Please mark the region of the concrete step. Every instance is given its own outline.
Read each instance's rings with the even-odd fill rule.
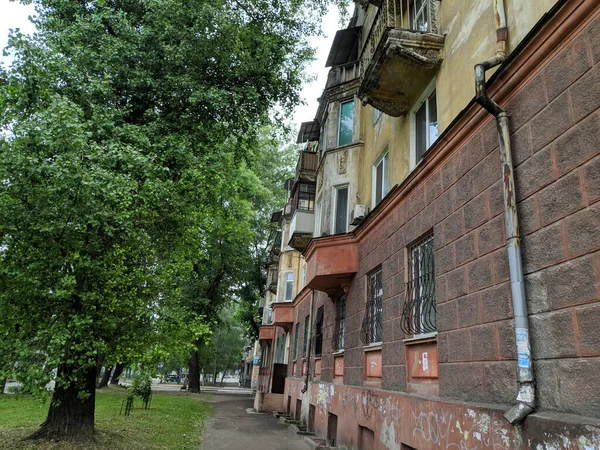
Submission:
[[[322,439],[310,436],[306,436],[305,435],[304,440],[307,444],[312,450],[335,450],[338,448],[336,447],[331,447],[327,446],[326,441],[325,439]]]

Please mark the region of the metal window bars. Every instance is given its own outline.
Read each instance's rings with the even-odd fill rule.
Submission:
[[[401,323],[402,330],[408,335],[417,335],[436,331],[436,309],[434,267],[433,235],[430,235],[411,247],[409,259],[409,272],[410,280],[406,283],[405,298]]]
[[[381,268],[370,274],[368,278],[368,300],[361,330],[361,341],[367,345],[382,341],[382,300],[383,296],[382,273]]]
[[[344,294],[337,300],[336,307],[336,318],[332,342],[332,348],[336,351],[344,350],[345,323],[346,311],[346,295]]]

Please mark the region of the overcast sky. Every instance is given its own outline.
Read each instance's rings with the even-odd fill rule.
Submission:
[[[328,70],[324,66],[335,32],[339,27],[339,16],[336,8],[332,8],[325,18],[323,26],[327,36],[312,39],[311,43],[317,50],[317,61],[308,69],[318,77],[313,83],[305,85],[301,95],[307,104],[298,107],[294,116],[294,122],[298,127],[301,122],[313,120],[318,106],[317,99],[321,94],[325,84]],[[0,0],[0,48],[4,48],[7,44],[9,29],[14,28],[20,28],[22,32],[29,33],[34,32],[34,27],[28,20],[28,16],[36,13],[31,5],[26,6],[7,0]],[[0,52],[0,60],[6,65],[11,59],[2,56]]]

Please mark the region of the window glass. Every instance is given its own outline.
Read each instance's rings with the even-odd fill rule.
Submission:
[[[288,272],[286,276],[286,283],[285,300],[292,300],[293,292],[293,287],[294,275],[292,272]]]
[[[318,356],[322,354],[323,334],[324,307],[322,306],[317,310],[317,314],[315,324],[315,355]]]
[[[345,233],[347,232],[348,201],[348,187],[341,188],[336,188],[336,196],[335,203],[336,207],[335,216],[335,221],[334,234]]]
[[[428,146],[430,146],[437,140],[438,134],[437,104],[436,99],[436,90],[428,97],[428,110],[429,108],[428,121],[429,135]]]
[[[308,339],[309,325],[309,321],[310,317],[308,314],[305,318],[304,326],[303,345],[303,357],[306,358],[307,354]]]
[[[300,323],[296,323],[295,326],[294,346],[293,355],[293,360],[296,360],[297,358],[298,342],[299,333]]]
[[[427,149],[426,128],[427,130],[426,102],[424,102],[417,112],[415,117],[416,121],[416,158],[418,162],[423,156]]]
[[[346,302],[346,296],[345,294],[338,299],[336,306],[336,319],[333,340],[333,349],[340,351],[344,349],[345,328]]]
[[[423,157],[426,152],[437,139],[438,137],[438,123],[437,112],[436,91],[433,91],[425,100],[415,114],[415,139],[416,159],[417,163]]]
[[[384,198],[388,191],[388,154],[386,154],[375,167],[374,175],[375,177],[375,183],[374,185],[375,191],[374,193],[375,205],[377,204]]]
[[[339,131],[338,140],[338,146],[349,145],[352,141],[353,128],[354,112],[354,101],[350,101],[341,104],[340,111]]]
[[[327,149],[327,122],[327,118],[325,118],[323,124],[321,128],[320,144],[321,158]]]
[[[381,118],[382,114],[382,112],[376,108],[374,108],[374,123],[377,123],[380,118]]]

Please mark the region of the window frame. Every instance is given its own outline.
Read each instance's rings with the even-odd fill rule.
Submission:
[[[435,77],[426,88],[413,107],[410,112],[410,164],[411,170],[414,169],[423,158],[431,147],[439,139],[439,117],[437,105],[437,98],[436,79]],[[417,120],[416,115],[424,104],[426,106],[425,115],[426,120],[425,125],[425,143],[426,147],[418,160],[417,155],[418,151],[417,146]],[[430,121],[429,114],[429,98],[435,93],[436,95],[436,109],[437,131],[436,137],[432,142],[429,130]]]
[[[320,237],[321,235],[321,231],[322,209],[322,201],[323,197],[321,194],[316,201],[315,206],[315,216],[314,233],[314,237]]]
[[[387,146],[382,153],[375,161],[372,168],[372,208],[378,205],[385,197],[389,191],[389,151]],[[377,186],[378,188],[377,172],[379,165],[382,165],[382,171],[381,190],[382,194],[380,199],[377,202]]]
[[[354,125],[356,116],[355,111],[355,102],[354,98],[348,100],[340,102],[339,107],[337,125],[338,125],[337,136],[337,147],[349,145],[353,143]],[[343,105],[350,104],[348,103],[352,103],[352,126],[351,131],[350,138],[349,142],[343,143],[341,141],[341,129],[342,113]]]
[[[323,123],[321,127],[320,136],[320,158],[322,159],[324,155],[327,150],[327,127],[328,129],[327,120],[327,116],[323,119]]]
[[[293,300],[294,282],[294,272],[286,272],[285,288],[284,297],[284,301],[289,301]],[[289,297],[288,295],[289,292]]]
[[[344,185],[333,186],[333,199],[332,203],[333,205],[332,212],[333,210],[332,219],[332,234],[343,234],[348,232],[349,223],[350,197],[350,188],[349,184],[342,184]],[[347,191],[346,200],[346,205],[345,224],[344,231],[338,232],[337,229],[337,224],[338,192],[345,189]]]

